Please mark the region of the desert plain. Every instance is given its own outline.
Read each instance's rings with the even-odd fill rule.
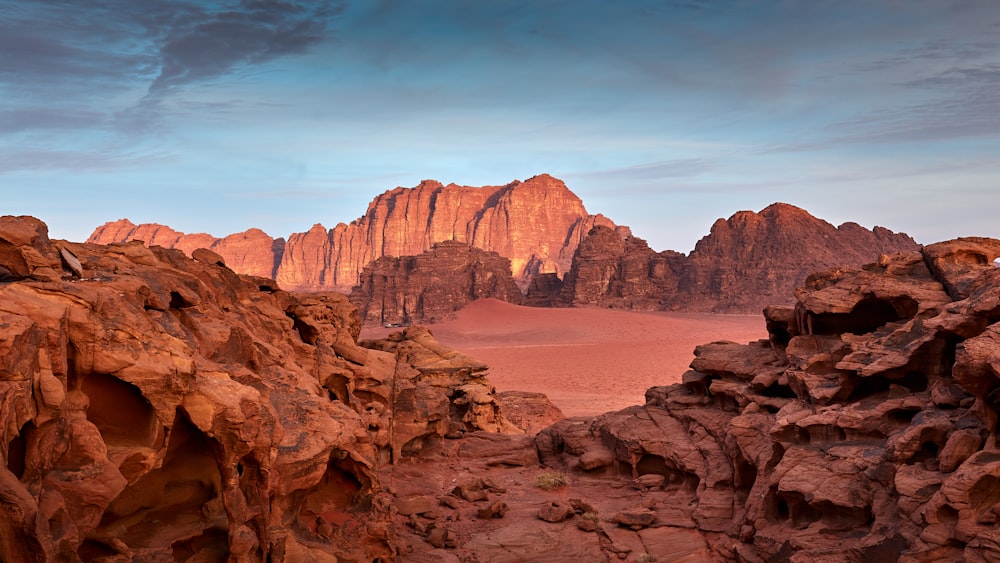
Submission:
[[[527,391],[544,393],[566,416],[589,416],[644,403],[644,392],[651,387],[678,383],[694,357],[695,346],[716,341],[730,341],[742,344],[767,337],[763,315],[623,311],[588,307],[558,308],[539,308],[520,306],[493,299],[480,299],[461,310],[452,318],[429,326],[435,337],[443,344],[482,361],[490,367],[488,377],[498,391]],[[360,338],[381,338],[399,328],[365,327]]]

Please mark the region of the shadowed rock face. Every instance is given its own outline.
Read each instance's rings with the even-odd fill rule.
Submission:
[[[672,251],[657,253],[651,250],[644,240],[635,237],[625,228],[614,229],[598,226],[593,229],[578,247],[570,270],[560,287],[559,300],[566,305],[597,305],[611,308],[641,310],[663,310],[677,293],[678,282],[677,273],[682,271],[686,256]]]
[[[501,186],[471,187],[426,180],[415,187],[390,190],[374,198],[364,216],[348,224],[339,224],[330,231],[317,223],[308,232],[291,234],[287,242],[271,238],[256,229],[219,239],[203,234],[186,235],[156,224],[136,225],[124,220],[106,224],[96,229],[87,242],[107,244],[135,240],[189,252],[202,247],[216,251],[237,272],[274,278],[284,288],[292,290],[334,290],[348,293],[355,286],[364,267],[383,256],[413,256],[428,250],[436,243],[455,240],[509,258],[513,276],[523,290],[535,274],[551,272],[561,276],[569,269],[576,246],[594,225],[614,226],[610,220],[600,215],[589,215],[580,199],[559,180],[545,174]]]
[[[714,224],[709,235],[700,240],[689,256],[669,251],[657,253],[625,230],[595,227],[579,245],[571,268],[560,290],[559,300],[565,305],[598,305],[607,307],[647,310],[674,310],[720,312],[759,312],[767,305],[791,303],[790,296],[809,274],[818,270],[838,266],[858,266],[874,260],[881,254],[917,249],[917,245],[909,236],[878,227],[870,231],[850,222],[836,228],[796,207],[785,204],[774,204],[758,213],[743,211]],[[528,295],[528,302],[544,302],[537,291]]]
[[[362,322],[377,324],[406,324],[437,321],[445,318],[475,299],[494,298],[517,304],[521,303],[522,295],[511,275],[510,261],[494,252],[488,252],[454,241],[446,241],[433,246],[431,250],[412,257],[382,257],[362,270],[360,283],[351,291],[351,301],[358,306]]]
[[[372,350],[357,345],[361,319],[345,296],[331,293],[297,295],[277,290],[273,280],[236,275],[214,251],[195,250],[190,260],[181,251],[132,243],[106,246],[49,241],[45,225],[31,217],[1,217],[0,222],[0,520],[0,561],[109,560],[369,561],[393,559],[398,549],[389,500],[378,483],[376,470],[456,431],[519,431],[501,416],[482,364],[441,347],[426,330],[415,327]]]
[[[887,256],[860,268],[836,268],[809,276],[791,307],[769,307],[765,312],[770,339],[743,345],[719,341],[699,347],[682,384],[649,389],[645,404],[584,421],[567,419],[541,432],[535,440],[543,463],[585,475],[625,473],[642,482],[657,480],[685,504],[665,500],[654,508],[661,526],[685,528],[692,522],[708,539],[716,555],[725,560],[898,560],[902,561],[989,560],[1000,557],[996,532],[1000,453],[997,443],[1000,373],[1000,270],[991,264],[1000,253],[999,240],[959,239]]]

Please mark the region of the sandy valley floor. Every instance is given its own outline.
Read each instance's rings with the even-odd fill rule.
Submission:
[[[519,390],[545,393],[566,416],[592,415],[643,403],[645,390],[649,387],[677,383],[692,359],[694,346],[718,340],[727,340],[744,343],[767,337],[763,316],[621,311],[593,308],[547,309],[516,306],[492,299],[476,301],[458,313],[455,319],[430,326],[435,337],[444,344],[479,359],[490,366],[489,378],[499,391]],[[372,328],[364,330],[361,338],[379,338],[397,329]]]

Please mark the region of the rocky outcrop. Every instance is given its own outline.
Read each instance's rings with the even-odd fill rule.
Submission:
[[[649,389],[645,404],[588,420],[567,419],[541,432],[536,439],[542,463],[580,476],[625,474],[646,486],[669,491],[671,500],[653,507],[653,525],[676,530],[698,528],[718,559],[740,561],[992,560],[1000,556],[996,534],[996,485],[1000,471],[997,431],[1000,367],[995,326],[1000,319],[1000,270],[991,264],[1000,253],[1000,240],[962,239],[886,256],[864,267],[830,269],[810,276],[797,292],[793,307],[771,307],[764,311],[770,339],[743,345],[723,341],[700,346],[682,384]]]
[[[394,387],[375,394],[384,400],[391,398],[395,413],[391,420],[393,457],[398,459],[420,451],[423,447],[444,437],[458,438],[464,433],[478,430],[519,434],[524,432],[501,414],[494,388],[486,381],[487,366],[476,360],[439,344],[427,328],[416,326],[382,339],[361,342],[366,348],[391,353],[397,358],[395,378],[388,382]]]
[[[668,307],[677,293],[678,272],[682,272],[685,261],[684,255],[671,251],[657,253],[650,249],[644,240],[634,237],[627,228],[614,229],[598,226],[593,229],[577,248],[572,267],[564,279],[558,300],[567,305],[598,305],[603,307],[638,310],[661,310]]]
[[[203,248],[210,249],[222,256],[228,266],[238,273],[272,279],[284,253],[285,242],[282,238],[274,239],[259,229],[254,228],[241,233],[232,234],[220,239],[206,233],[186,234],[158,224],[135,225],[125,218],[100,226],[92,233],[87,242],[102,244],[135,241],[142,241],[148,246],[159,246],[181,250],[190,257],[196,249]]]
[[[687,310],[720,311],[760,311],[763,306],[789,303],[788,298],[810,273],[832,267],[859,266],[872,262],[880,255],[906,250],[915,250],[919,247],[909,236],[880,227],[868,230],[855,223],[845,223],[837,227],[814,217],[804,210],[787,204],[776,203],[757,213],[749,211],[738,212],[728,219],[716,221],[709,234],[698,242],[689,257],[678,287],[680,294],[674,308],[681,302]]]
[[[335,290],[347,293],[355,286],[364,267],[383,256],[413,256],[428,250],[436,243],[453,240],[498,253],[510,260],[514,279],[524,290],[537,273],[555,273],[560,277],[569,269],[576,246],[594,225],[614,226],[610,220],[600,215],[588,215],[581,200],[560,180],[544,174],[502,186],[467,187],[427,180],[412,188],[397,188],[379,195],[371,202],[365,215],[349,224],[340,224],[329,230],[317,223],[307,232],[290,235],[286,244],[280,239],[267,242],[256,229],[220,240],[204,234],[186,235],[158,225],[135,226],[123,219],[96,229],[87,242],[104,243],[144,240],[148,244],[189,251],[201,247],[210,248],[225,257],[230,266],[240,273],[252,273],[242,265],[258,267],[273,266],[269,271],[255,270],[254,275],[276,278],[281,287],[292,290]],[[252,239],[259,242],[251,254],[246,243]]]
[[[46,225],[30,217],[1,217],[0,228],[0,561],[125,560],[351,561],[394,560],[399,546],[392,522],[394,507],[378,480],[377,470],[447,436],[476,431],[519,431],[502,416],[481,364],[439,346],[426,330],[414,328],[370,349],[357,345],[361,319],[345,296],[333,293],[291,294],[277,289],[272,279],[235,275],[219,253],[199,248],[190,260],[181,251],[135,243],[100,245],[48,240]]]
[[[433,322],[446,318],[475,299],[494,298],[520,305],[523,298],[511,275],[510,261],[494,252],[487,252],[453,240],[436,244],[428,251],[415,256],[399,258],[384,256],[363,269],[359,284],[351,291],[351,301],[358,307],[363,323],[407,325],[412,323]]]
[[[757,312],[772,304],[788,304],[795,289],[811,272],[836,266],[858,266],[876,259],[879,254],[918,249],[918,245],[908,236],[877,227],[870,231],[851,222],[835,227],[792,205],[772,204],[759,213],[744,211],[714,224],[709,235],[700,240],[689,256],[668,251],[655,253],[643,241],[620,229],[595,228],[578,247],[573,266],[564,280],[559,299],[564,305],[596,305],[608,307],[653,310],[657,309],[716,312]],[[528,302],[540,301],[538,290]]]

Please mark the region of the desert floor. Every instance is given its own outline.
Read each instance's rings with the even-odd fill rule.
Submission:
[[[593,415],[643,403],[645,390],[653,386],[677,383],[694,357],[693,352],[696,345],[722,340],[745,343],[767,337],[763,315],[716,315],[712,314],[622,311],[594,308],[555,309],[522,307],[491,299],[475,301],[457,314],[456,318],[429,326],[441,343],[474,357],[490,366],[489,379],[499,391],[518,390],[544,393],[567,416]],[[397,329],[365,328],[361,338],[380,338]]]

